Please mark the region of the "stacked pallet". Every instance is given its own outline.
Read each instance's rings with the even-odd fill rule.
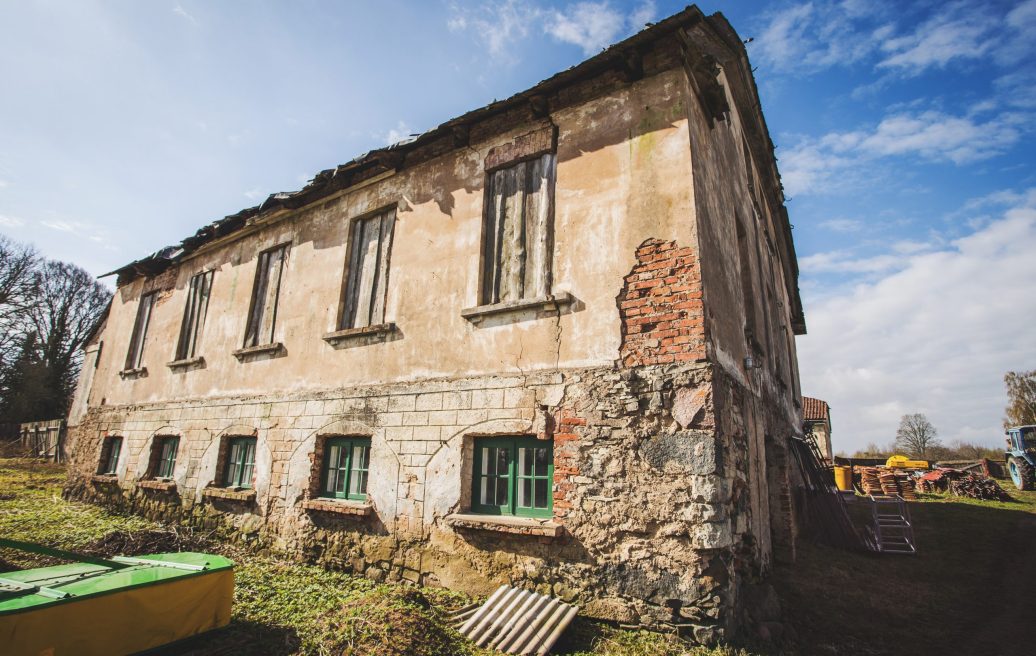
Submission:
[[[884,493],[881,484],[877,467],[864,467],[859,469],[861,478],[861,484],[864,494],[869,495],[880,495]]]

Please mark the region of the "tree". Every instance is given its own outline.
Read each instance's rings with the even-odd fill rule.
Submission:
[[[896,447],[911,456],[926,459],[930,449],[941,445],[937,437],[937,431],[924,414],[916,413],[903,416],[896,434]]]
[[[1007,372],[1004,378],[1007,393],[1008,403],[1005,412],[1004,427],[1007,428],[1015,426],[1036,424],[1036,370],[1031,371]]]
[[[42,261],[31,247],[18,245],[0,236],[0,421],[21,422],[62,417],[66,414],[82,363],[82,346],[112,296],[109,290],[95,281],[88,272],[72,264],[54,261]]]
[[[0,371],[6,370],[18,356],[23,343],[27,321],[26,311],[31,305],[38,283],[37,271],[39,264],[39,256],[32,247],[18,244],[0,234]]]

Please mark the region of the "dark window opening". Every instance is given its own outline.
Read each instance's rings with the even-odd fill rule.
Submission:
[[[385,303],[389,270],[389,257],[395,219],[395,209],[391,209],[369,217],[353,221],[351,228],[348,268],[346,272],[346,285],[343,309],[338,329],[359,328],[384,323]]]
[[[556,163],[554,153],[549,153],[487,173],[486,206],[484,220],[482,285],[480,304],[493,304],[548,296],[551,286],[551,262],[553,243],[553,207]]]
[[[198,344],[206,316],[214,271],[209,271],[194,275],[191,280],[176,353],[176,360],[183,360],[195,357],[197,354]]]
[[[287,244],[262,252],[259,256],[244,343],[244,348],[274,343],[275,322],[283,269],[287,251]]]
[[[156,293],[152,292],[141,297],[139,304],[124,368],[126,370],[133,370],[141,368],[143,352]]]

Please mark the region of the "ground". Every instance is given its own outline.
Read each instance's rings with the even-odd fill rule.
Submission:
[[[849,553],[803,542],[797,565],[778,570],[774,578],[783,604],[784,630],[779,642],[735,647],[697,648],[672,636],[623,630],[579,619],[566,633],[556,653],[607,656],[760,656],[764,654],[922,654],[947,652],[1010,655],[1031,653],[1029,598],[1036,582],[1036,562],[1030,555],[1036,539],[1036,494],[1011,490],[1015,503],[979,502],[931,494],[911,506],[920,552],[917,556],[877,556]],[[445,590],[385,585],[292,561],[251,553],[218,535],[200,534],[183,527],[163,526],[137,517],[114,514],[95,506],[61,500],[62,468],[23,460],[0,459],[0,535],[99,554],[187,549],[221,552],[237,562],[233,623],[200,643],[184,645],[169,653],[178,656],[209,656],[231,654],[351,654],[456,654],[487,655],[449,629],[445,613],[471,600]],[[0,549],[0,571],[51,564],[45,559]]]

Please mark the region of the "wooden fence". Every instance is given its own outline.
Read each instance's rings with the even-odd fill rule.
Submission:
[[[66,427],[64,419],[53,419],[55,420],[31,422],[21,424],[17,441],[18,449],[23,455],[50,460],[59,463],[64,461],[65,457],[64,451],[65,445]]]

